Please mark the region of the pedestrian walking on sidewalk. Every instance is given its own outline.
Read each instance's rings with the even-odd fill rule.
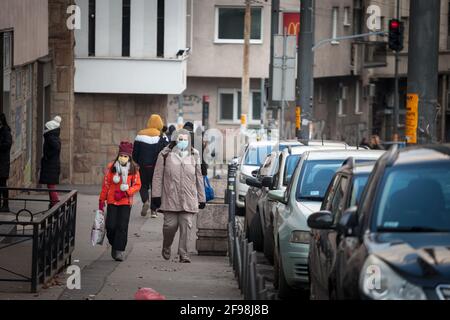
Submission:
[[[152,205],[155,210],[159,208],[164,214],[163,233],[163,244],[162,255],[164,259],[169,260],[171,255],[171,247],[176,233],[179,228],[180,232],[178,252],[181,263],[190,263],[187,247],[188,234],[192,226],[193,215],[206,206],[205,189],[200,167],[200,156],[198,151],[191,146],[189,130],[181,129],[173,133],[172,137],[173,141],[161,152],[158,158],[153,178],[152,201]]]
[[[142,183],[140,194],[143,205],[141,212],[141,216],[146,216],[150,207],[149,200],[149,191],[151,188],[153,175],[158,155],[168,144],[168,142],[162,135],[163,121],[159,115],[154,114],[148,119],[147,128],[140,131],[136,137],[134,142],[133,159],[139,166],[140,175]],[[156,218],[158,213],[152,209],[151,217]]]
[[[141,184],[139,171],[137,166],[132,159],[133,144],[129,142],[120,142],[118,157],[108,165],[103,181],[102,189],[99,201],[99,210],[104,211],[105,200],[107,204],[106,227],[106,235],[111,246],[111,254],[112,258],[118,261],[123,261],[128,238],[128,229],[132,204],[134,194],[140,190]]]
[[[12,145],[12,139],[11,130],[7,122],[5,114],[1,112],[0,117],[0,187],[7,188],[7,180],[9,179],[10,169],[10,152]],[[0,212],[9,212],[9,202],[8,200],[9,194],[7,189],[0,191]]]
[[[47,185],[47,189],[54,190],[59,183],[59,179],[61,168],[60,160],[61,146],[60,134],[61,116],[55,116],[54,120],[48,121],[45,125],[44,136],[43,155],[41,161],[40,177],[39,182],[41,184]],[[57,203],[59,202],[59,197],[56,191],[50,191],[49,193],[50,203],[49,208],[53,207]]]
[[[207,146],[206,142],[204,141],[203,140],[203,134],[198,134],[199,137],[201,135],[202,142],[201,147],[202,145],[201,156],[201,171],[203,176],[207,176],[208,174],[208,166],[204,158],[204,153]],[[192,122],[186,122],[183,127],[184,129],[188,130],[190,134],[191,140],[194,144],[194,126]]]

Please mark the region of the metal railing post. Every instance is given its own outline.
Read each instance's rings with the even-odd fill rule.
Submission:
[[[37,292],[38,282],[38,275],[39,251],[38,253],[39,245],[39,225],[34,223],[33,227],[32,258],[31,279],[31,290],[32,294]]]
[[[249,270],[250,286],[250,299],[253,300],[257,300],[257,286],[256,279],[257,281],[256,274],[256,253],[257,252],[253,251],[250,256]]]

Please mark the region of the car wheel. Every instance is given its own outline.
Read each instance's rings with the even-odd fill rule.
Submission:
[[[248,231],[248,240],[249,242],[253,242],[254,250],[261,252],[263,252],[264,248],[264,240],[261,223],[260,219],[260,215],[257,211],[251,222]]]
[[[274,247],[273,230],[273,226],[271,223],[266,229],[266,231],[264,235],[264,254],[271,264],[274,264]]]
[[[279,269],[278,276],[278,281],[279,297],[282,299],[288,299],[293,297],[293,292],[294,290],[290,287],[286,281],[286,280],[283,268],[281,257],[279,257],[278,262],[278,271]]]

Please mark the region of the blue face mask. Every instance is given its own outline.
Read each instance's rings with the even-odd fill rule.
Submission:
[[[177,143],[177,147],[181,150],[183,150],[187,149],[188,145],[188,141],[178,141]]]

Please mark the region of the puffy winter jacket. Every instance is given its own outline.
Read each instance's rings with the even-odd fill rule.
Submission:
[[[140,176],[138,171],[134,174],[128,174],[127,184],[129,185],[129,189],[126,193],[126,197],[118,201],[115,200],[115,195],[116,191],[120,191],[120,187],[121,183],[115,184],[113,181],[114,174],[111,170],[113,163],[110,163],[107,168],[107,171],[103,180],[102,189],[100,196],[100,201],[107,201],[107,204],[120,206],[123,205],[133,205],[133,197],[135,193],[139,191],[141,187],[141,183]]]
[[[155,166],[159,153],[167,146],[168,142],[163,138],[159,136],[137,135],[134,143],[133,156],[134,161],[138,164],[141,168],[150,166],[153,167]]]
[[[59,179],[61,168],[60,157],[61,147],[60,132],[60,128],[55,129],[45,133],[44,137],[43,156],[41,160],[41,167],[39,183],[42,184],[59,184]]]

